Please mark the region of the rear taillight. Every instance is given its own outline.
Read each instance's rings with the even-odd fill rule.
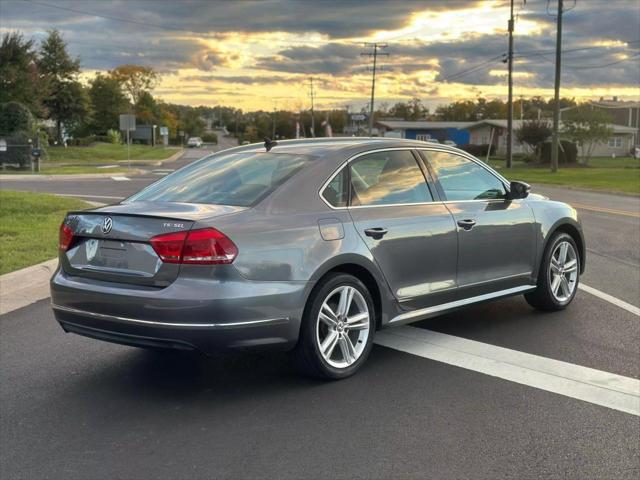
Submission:
[[[154,250],[163,261],[167,263],[206,264],[231,264],[237,255],[238,250],[234,243],[220,231],[212,228],[201,229],[160,235],[152,238],[150,242]]]
[[[72,244],[74,235],[72,229],[64,222],[60,225],[59,234],[59,250],[62,252],[66,252]]]

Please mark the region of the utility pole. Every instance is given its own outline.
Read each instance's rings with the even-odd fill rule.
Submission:
[[[313,82],[314,78],[310,77],[309,79],[310,93],[309,93],[311,101],[311,136],[315,138],[315,129],[314,108],[314,101],[315,95]]]
[[[554,113],[553,122],[553,129],[551,151],[551,172],[556,172],[558,168],[559,124],[560,103],[559,105],[560,95],[561,67],[562,24],[563,4],[563,0],[558,0],[557,23],[556,52],[555,79]]]
[[[277,106],[277,102],[274,103],[273,120],[272,139],[273,140],[275,140],[276,136],[276,126]]]
[[[510,0],[510,17],[508,21],[508,73],[508,111],[507,134],[507,142],[506,165],[507,168],[512,168],[513,144],[513,61],[513,44],[514,18],[513,14],[514,10],[514,0]]]
[[[373,52],[365,52],[361,53],[362,56],[366,56],[373,57],[372,78],[371,96],[368,123],[369,137],[373,136],[372,135],[374,111],[375,87],[375,82],[377,67],[377,57],[381,55],[386,56],[390,55],[386,52],[380,52],[377,50],[387,48],[389,44],[375,43],[365,43],[365,48],[373,48]]]

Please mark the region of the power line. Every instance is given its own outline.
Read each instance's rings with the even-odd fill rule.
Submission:
[[[376,72],[377,66],[377,57],[381,55],[383,56],[387,56],[390,54],[387,52],[379,52],[378,49],[384,49],[388,48],[388,43],[364,43],[365,48],[373,48],[373,51],[369,52],[362,52],[361,55],[366,56],[373,57],[372,78],[371,96],[370,105],[369,128],[369,136],[372,136],[373,123],[374,109],[375,87]]]

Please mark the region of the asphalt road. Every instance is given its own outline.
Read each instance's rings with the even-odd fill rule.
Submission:
[[[47,300],[0,317],[0,478],[443,478],[489,478],[635,479],[640,476],[640,417],[534,387],[376,345],[362,372],[342,382],[321,382],[299,377],[291,368],[286,354],[221,355],[213,358],[143,351],[63,333],[54,320]],[[486,304],[421,322],[416,327],[632,378],[640,378],[640,317],[581,290],[568,310],[551,314],[535,313],[520,296]],[[588,267],[583,282],[638,307],[640,303],[640,205],[638,199],[539,187],[535,190],[580,206],[589,248]],[[2,187],[73,194],[104,202],[132,193],[159,176],[151,174],[124,181],[107,180],[78,182],[3,183]],[[190,151],[184,162],[198,154]]]

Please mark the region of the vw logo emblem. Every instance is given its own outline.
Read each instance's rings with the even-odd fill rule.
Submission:
[[[105,217],[103,221],[101,229],[103,234],[109,234],[112,229],[113,223],[112,218],[110,217]]]

